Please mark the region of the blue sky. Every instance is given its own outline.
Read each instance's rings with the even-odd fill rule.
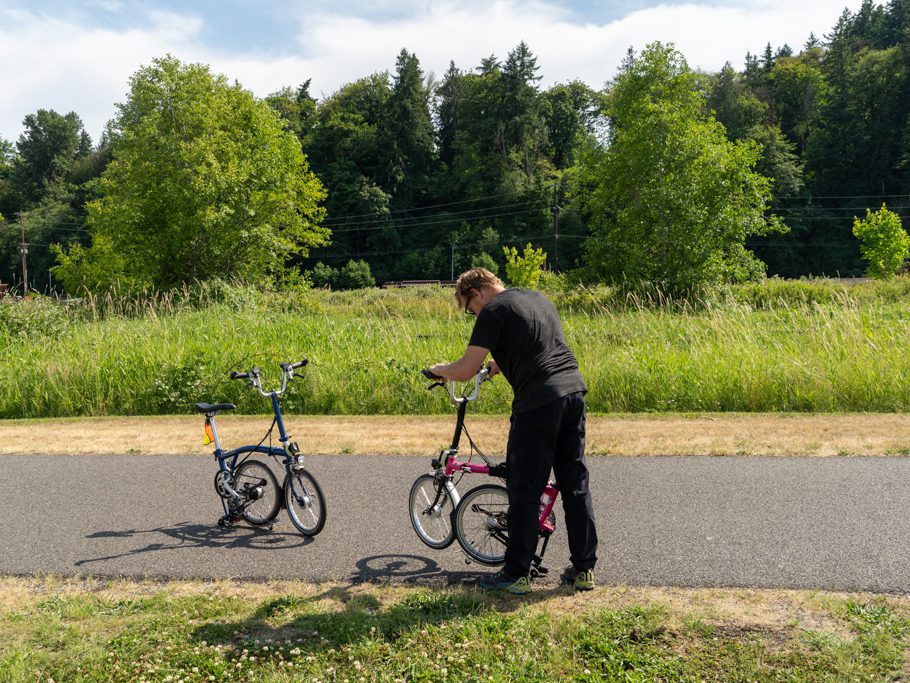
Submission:
[[[638,49],[655,40],[675,43],[693,67],[716,71],[728,60],[740,68],[746,51],[760,52],[767,42],[799,48],[813,31],[819,37],[828,32],[845,7],[855,12],[862,0],[616,0],[611,2],[592,0],[259,0],[158,0],[0,0],[0,137],[15,142],[24,116],[41,108],[80,114],[94,140],[125,96],[130,75],[156,57],[169,53],[187,62],[203,62],[261,96],[312,78],[311,92],[318,97],[328,96],[343,84],[376,71],[391,69],[402,47],[416,53],[425,71],[442,75],[451,59],[462,69],[471,69],[490,53],[502,57],[523,39],[537,56],[544,85],[578,78],[597,88],[611,78],[630,44]]]

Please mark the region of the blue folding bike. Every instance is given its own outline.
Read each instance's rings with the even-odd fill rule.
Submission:
[[[294,370],[303,367],[309,362],[305,359],[296,363],[280,363],[282,378],[280,390],[267,391],[262,388],[261,371],[257,366],[246,372],[230,372],[231,380],[247,380],[262,396],[271,400],[274,417],[271,426],[259,444],[242,446],[229,451],[223,451],[215,424],[215,417],[220,411],[233,410],[236,406],[230,403],[195,403],[195,411],[205,415],[205,444],[214,443],[214,453],[219,466],[214,482],[216,491],[221,498],[224,514],[218,521],[219,526],[228,526],[243,520],[255,526],[270,526],[283,506],[295,528],[304,536],[314,536],[322,530],[326,519],[326,505],[323,493],[315,478],[304,466],[304,457],[295,441],[287,434],[281,412],[279,398],[286,390],[288,381],[294,378]],[[275,474],[265,461],[252,457],[256,453],[276,458],[283,466],[286,475],[280,488]],[[280,446],[272,446],[272,434],[276,425],[278,429]],[[268,438],[269,445],[263,445]]]

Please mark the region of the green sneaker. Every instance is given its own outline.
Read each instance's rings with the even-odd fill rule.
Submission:
[[[595,586],[594,571],[591,569],[579,571],[570,565],[566,568],[561,576],[562,584],[571,585],[578,591],[587,591],[592,590]]]
[[[530,578],[526,576],[516,578],[509,575],[503,570],[498,571],[498,572],[484,576],[478,582],[479,587],[484,590],[491,591],[504,591],[512,594],[521,595],[528,593],[532,591]]]

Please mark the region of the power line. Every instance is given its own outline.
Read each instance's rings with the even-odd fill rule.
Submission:
[[[876,211],[882,207],[771,207],[769,211],[796,212],[829,212],[842,211],[857,212],[865,210]],[[906,207],[900,206],[890,210],[900,210]]]
[[[469,203],[506,196],[519,196],[521,192],[511,191],[481,197],[420,207],[415,207],[384,212],[374,212],[341,217],[332,220],[340,221],[352,218],[377,217],[382,217],[390,214],[403,213],[409,213],[417,211],[424,211],[432,209]]]
[[[370,227],[354,228],[348,229],[332,230],[332,235],[354,232],[362,232],[367,231],[382,230],[390,228],[419,228],[431,225],[439,225],[457,223],[469,222],[486,219],[501,218],[532,213],[539,211],[541,207],[534,207],[519,211],[478,216],[447,219],[435,221],[425,221],[408,225],[400,224],[376,225],[375,224]]]
[[[910,195],[906,194],[894,194],[892,195],[882,194],[876,195],[851,195],[829,196],[818,195],[802,196],[779,196],[775,199],[797,199],[809,201],[816,199],[860,199],[883,198],[910,198]]]
[[[850,216],[807,217],[805,216],[782,216],[778,214],[774,214],[776,215],[784,220],[793,220],[809,222],[826,221],[837,221],[844,222],[853,220],[854,217]],[[902,218],[908,217],[908,214],[902,214],[898,213],[897,215]]]
[[[546,205],[549,200],[543,199],[525,201],[467,210],[456,212],[445,212],[449,216],[459,216],[465,214],[477,213],[485,211],[491,211],[518,206]],[[331,228],[335,225],[339,225],[343,228],[348,226],[372,224],[376,221],[388,217],[384,214],[377,214],[376,219],[364,221],[360,221],[341,223],[332,223],[322,222],[322,226]],[[414,216],[401,217],[403,218],[392,219],[392,224],[398,223],[399,224],[409,221],[419,221],[426,217]],[[344,230],[333,230],[333,232],[344,232]],[[344,220],[339,217],[338,221]]]
[[[422,249],[415,247],[410,249],[404,250],[377,252],[352,253],[338,254],[328,254],[320,256],[308,255],[307,260],[315,261],[330,260],[339,260],[377,256],[389,256],[409,254],[418,251],[427,251],[427,249]],[[525,242],[525,241],[540,240],[549,237],[549,234],[541,234],[495,241],[473,242],[467,243],[473,246],[488,246],[494,244],[505,244]]]

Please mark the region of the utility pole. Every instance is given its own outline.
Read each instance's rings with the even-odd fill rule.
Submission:
[[[554,253],[553,266],[553,272],[558,274],[558,225],[559,207],[557,201],[558,182],[554,184],[554,191],[553,204],[551,209],[553,216],[553,249]]]
[[[24,222],[21,214],[19,214],[20,234],[20,252],[22,260],[22,271],[23,293],[23,297],[27,296],[28,292],[28,275],[27,266],[28,244],[25,240],[24,226]]]

